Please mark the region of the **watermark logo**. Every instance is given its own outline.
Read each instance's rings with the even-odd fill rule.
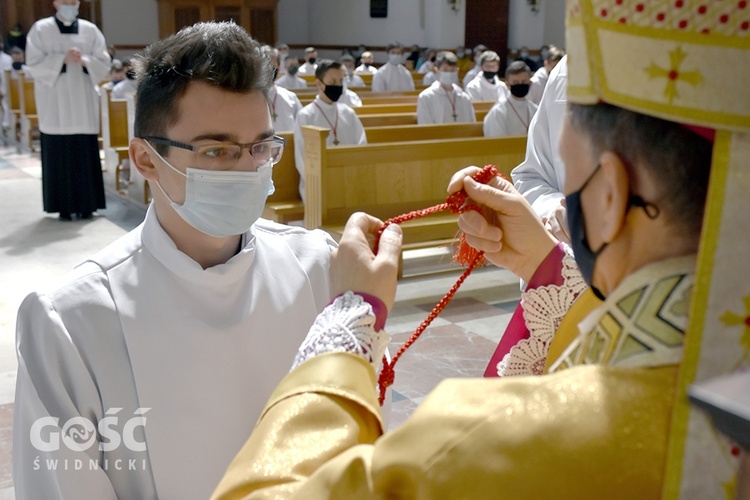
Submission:
[[[63,446],[73,451],[83,452],[88,450],[98,442],[98,449],[103,452],[110,452],[124,445],[129,451],[140,452],[146,451],[146,443],[135,438],[135,429],[146,425],[146,414],[151,408],[138,408],[124,423],[120,432],[119,427],[121,417],[117,415],[123,408],[111,408],[105,413],[105,417],[100,420],[97,427],[90,419],[80,416],[74,417],[68,420],[60,428],[60,418],[48,416],[37,419],[32,425],[30,431],[30,440],[33,447],[41,452],[56,452]]]

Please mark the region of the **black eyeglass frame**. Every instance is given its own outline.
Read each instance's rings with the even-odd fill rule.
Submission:
[[[189,144],[176,141],[170,139],[152,136],[145,136],[140,138],[147,141],[166,146],[176,147],[182,149],[197,153],[200,148]],[[247,149],[253,158],[252,148],[254,145],[266,142],[277,141],[281,142],[282,150],[282,155],[286,145],[286,139],[278,135],[274,135],[256,142],[242,144],[230,141],[216,141],[216,143],[220,143],[237,145],[242,149]],[[281,159],[281,153],[278,158]]]

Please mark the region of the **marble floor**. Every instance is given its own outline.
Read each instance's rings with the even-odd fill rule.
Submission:
[[[106,210],[100,210],[92,220],[65,222],[41,210],[41,172],[38,154],[18,154],[14,148],[0,146],[0,240],[0,500],[14,499],[12,476],[12,425],[15,379],[17,365],[14,345],[16,310],[27,293],[63,275],[78,263],[140,223],[145,212],[109,192]],[[504,270],[484,268],[476,271],[468,278],[454,299],[417,342],[399,360],[396,369],[390,427],[394,428],[402,423],[432,388],[446,377],[468,377],[481,375],[520,297],[517,280]],[[387,329],[393,338],[390,351],[395,353],[459,276],[460,271],[451,268],[444,251],[408,255],[405,260],[405,277],[399,284],[396,304],[387,322]]]

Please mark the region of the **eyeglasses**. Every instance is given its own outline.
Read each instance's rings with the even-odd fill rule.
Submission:
[[[197,146],[179,142],[164,138],[147,136],[141,138],[152,143],[179,148],[194,152],[198,155],[197,168],[229,170],[236,165],[240,158],[244,149],[248,149],[257,167],[270,161],[274,164],[278,163],[282,155],[286,140],[282,137],[275,135],[273,137],[252,143],[242,144],[231,142],[215,142]]]

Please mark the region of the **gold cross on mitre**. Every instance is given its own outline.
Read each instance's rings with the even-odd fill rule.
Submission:
[[[683,71],[679,70],[682,63],[687,54],[679,46],[669,53],[670,63],[670,68],[666,69],[659,66],[653,62],[646,70],[650,78],[667,78],[667,84],[664,94],[670,105],[675,97],[679,97],[677,90],[677,81],[683,81],[694,86],[698,85],[704,80],[699,70]]]

